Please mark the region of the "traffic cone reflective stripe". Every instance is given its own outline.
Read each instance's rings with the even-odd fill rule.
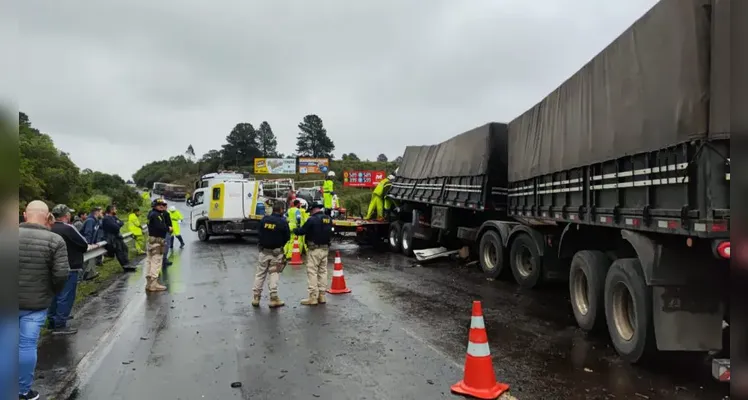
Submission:
[[[327,291],[328,293],[333,294],[341,294],[350,293],[351,289],[347,288],[346,283],[344,278],[343,267],[339,251],[337,251],[334,261],[334,266],[332,282],[331,287]]]
[[[299,245],[298,237],[294,239],[294,241],[292,250],[292,254],[291,261],[288,263],[291,265],[302,265],[303,263],[300,252]]]
[[[459,394],[466,395],[481,399],[495,399],[510,388],[508,385],[497,381],[495,377],[485,325],[482,313],[482,307],[480,301],[474,301],[465,366],[463,379],[451,387],[452,391]]]

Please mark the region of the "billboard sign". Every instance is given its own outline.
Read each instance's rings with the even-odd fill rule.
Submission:
[[[385,171],[363,170],[358,171],[354,170],[352,171],[344,171],[343,176],[343,185],[349,187],[372,188],[376,186],[386,175]]]
[[[295,174],[296,168],[296,159],[267,158],[255,158],[254,163],[254,174]]]
[[[298,157],[299,170],[299,174],[324,174],[328,172],[330,167],[330,162],[328,158],[316,158]]]

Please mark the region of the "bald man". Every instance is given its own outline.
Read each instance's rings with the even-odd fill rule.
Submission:
[[[19,400],[30,400],[39,399],[39,394],[32,387],[37,359],[37,345],[41,329],[47,318],[47,311],[56,295],[62,290],[69,276],[69,265],[66,244],[62,237],[50,231],[47,225],[50,214],[48,206],[43,201],[31,201],[24,212],[25,222],[19,225],[19,278],[18,293],[19,315]]]

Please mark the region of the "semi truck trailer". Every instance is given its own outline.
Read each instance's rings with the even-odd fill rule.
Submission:
[[[532,289],[557,280],[568,281],[571,308],[582,331],[606,330],[616,351],[625,360],[635,364],[661,351],[720,351],[723,347],[723,328],[729,323],[727,286],[730,255],[730,156],[729,107],[729,40],[729,0],[662,0],[597,56],[543,100],[509,123],[489,123],[436,145],[407,147],[388,196],[396,203],[387,223],[346,222],[364,238],[378,238],[393,250],[412,256],[414,249],[438,246],[471,249],[485,275],[492,278],[511,277],[523,288]],[[729,381],[729,358],[714,360],[714,377]]]

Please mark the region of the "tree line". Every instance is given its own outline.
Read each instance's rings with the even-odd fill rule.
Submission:
[[[87,211],[96,206],[104,207],[115,201],[121,210],[141,206],[141,197],[119,176],[86,169],[80,170],[70,158],[68,154],[58,149],[49,135],[32,126],[29,116],[19,111],[18,137],[19,141],[19,202],[22,209],[31,200],[43,200],[51,205],[63,203],[77,210]]]
[[[138,186],[150,188],[156,182],[178,183],[189,185],[198,174],[226,170],[234,170],[253,173],[254,158],[284,158],[309,157],[334,159],[335,144],[328,135],[321,118],[313,113],[304,117],[298,125],[296,152],[287,156],[277,151],[277,138],[268,122],[264,120],[256,130],[251,123],[243,122],[236,124],[226,137],[225,142],[220,149],[214,149],[207,152],[201,157],[197,158],[193,146],[189,145],[184,154],[146,164],[133,174],[133,179]],[[380,154],[375,162],[362,161],[355,153],[342,154],[341,160],[346,164],[334,161],[330,168],[338,173],[338,169],[386,169],[390,173],[403,158],[399,157],[390,163],[386,154]],[[339,173],[338,179],[342,179]]]
[[[277,152],[277,139],[268,121],[263,121],[257,130],[251,123],[245,122],[238,123],[226,137],[226,142],[221,149],[208,151],[200,161],[211,166],[239,167],[253,164],[254,158],[285,158],[284,154]],[[298,126],[296,153],[290,156],[332,158],[335,147],[334,143],[328,136],[322,120],[319,116],[311,114],[304,117]]]

